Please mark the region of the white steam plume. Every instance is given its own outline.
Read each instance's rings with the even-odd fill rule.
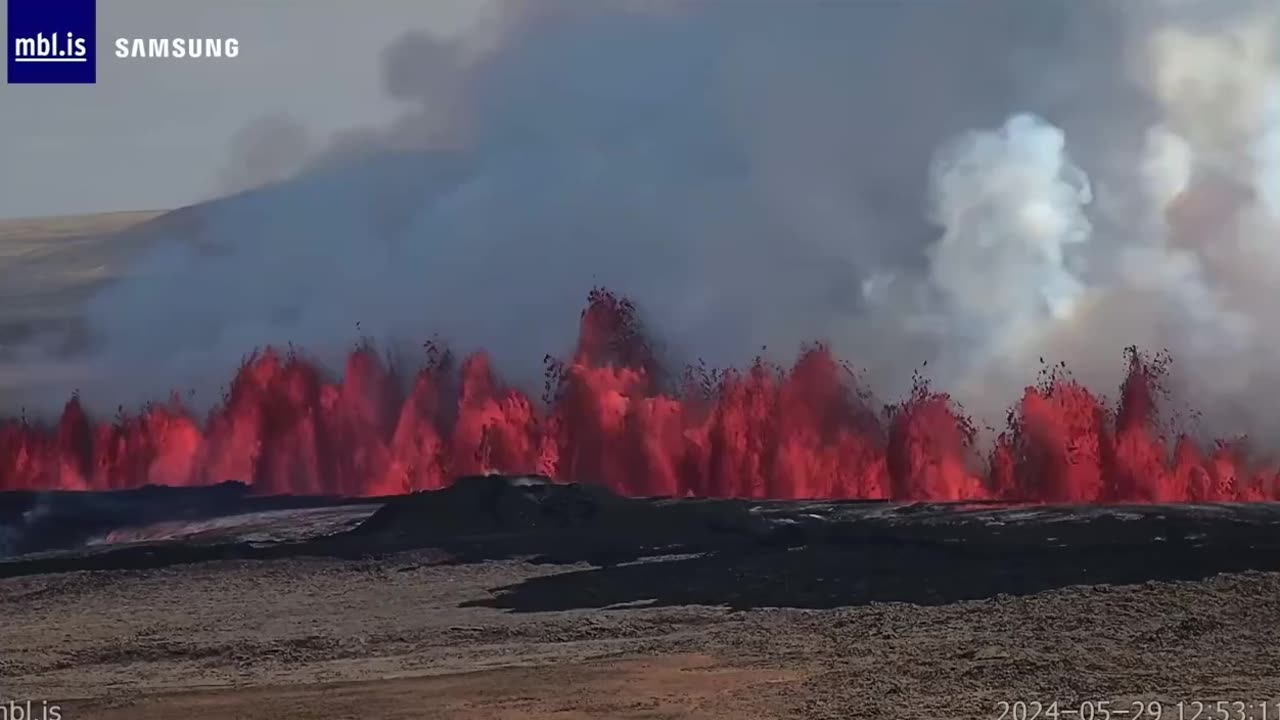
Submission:
[[[946,345],[950,352],[963,352],[964,370],[1017,359],[1026,349],[1036,347],[1051,324],[1071,318],[1086,288],[1072,266],[1075,247],[1089,240],[1092,229],[1084,210],[1093,198],[1088,178],[1067,156],[1063,132],[1038,118],[1022,115],[1009,119],[999,131],[966,134],[937,155],[931,176],[935,221],[946,230],[930,251],[930,279],[940,292],[951,340]]]

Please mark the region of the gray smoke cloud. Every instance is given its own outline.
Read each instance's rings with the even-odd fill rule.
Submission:
[[[305,127],[297,121],[285,115],[273,114],[265,116],[242,128],[236,133],[229,151],[230,158],[219,178],[219,187],[223,196],[287,180],[300,172],[308,162],[311,151],[311,140]]]
[[[86,312],[97,343],[77,381],[90,405],[132,404],[190,386],[210,401],[244,352],[258,345],[293,342],[335,365],[356,334],[415,342],[438,332],[460,350],[485,347],[512,380],[536,388],[542,355],[567,351],[587,289],[601,283],[635,299],[676,363],[697,358],[738,365],[766,346],[783,361],[804,341],[822,339],[861,368],[878,392],[895,396],[926,359],[931,376],[980,416],[998,419],[1045,359],[1066,360],[1083,380],[1111,389],[1121,378],[1124,346],[1169,347],[1178,362],[1177,382],[1228,430],[1269,422],[1253,398],[1280,379],[1267,360],[1280,348],[1265,332],[1271,291],[1280,277],[1280,106],[1276,15],[1265,2],[1051,0],[939,3],[904,1],[867,3],[542,2],[504,5],[468,37],[409,33],[384,54],[384,89],[407,109],[390,128],[354,128],[308,156],[298,177],[200,208],[200,243],[175,235],[90,301]],[[298,162],[306,129],[266,124],[247,130],[226,172],[242,184],[276,179]],[[33,388],[29,404],[53,410],[66,397]]]

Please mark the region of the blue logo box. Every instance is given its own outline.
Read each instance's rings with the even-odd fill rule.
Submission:
[[[96,0],[8,0],[7,78],[10,84],[91,84],[96,82]]]

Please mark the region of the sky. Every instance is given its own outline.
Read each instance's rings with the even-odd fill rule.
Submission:
[[[0,86],[0,219],[109,211],[175,208],[217,196],[253,178],[237,178],[228,165],[237,140],[256,127],[298,128],[320,140],[343,129],[385,122],[396,115],[400,105],[384,90],[380,70],[382,52],[397,38],[415,28],[442,37],[483,38],[494,11],[491,0],[377,0],[371,4],[339,0],[103,0],[98,3],[97,85]],[[240,56],[220,62],[185,62],[117,59],[112,55],[117,37],[237,37],[240,41]]]

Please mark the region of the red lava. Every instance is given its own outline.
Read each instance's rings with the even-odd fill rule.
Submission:
[[[0,489],[119,489],[151,484],[192,485],[241,479],[263,494],[385,495],[440,487],[459,475],[485,472],[542,473],[560,480],[603,483],[621,494],[769,498],[886,498],[910,500],[1012,499],[1042,502],[1200,501],[1277,499],[1277,474],[1250,467],[1234,444],[1218,442],[1205,449],[1183,435],[1171,442],[1158,429],[1156,402],[1164,364],[1130,350],[1128,375],[1114,409],[1063,373],[1050,373],[1010,410],[1008,427],[985,454],[975,447],[975,428],[951,399],[919,381],[905,402],[875,408],[851,372],[822,345],[807,347],[789,371],[758,360],[744,372],[690,368],[679,378],[668,377],[660,367],[628,301],[595,289],[582,316],[577,346],[570,361],[547,360],[547,395],[540,403],[496,378],[486,353],[476,353],[457,363],[450,353],[431,347],[425,367],[407,384],[366,344],[355,349],[336,384],[305,358],[268,349],[249,358],[236,375],[224,400],[201,425],[176,398],[109,422],[93,422],[74,396],[54,427],[18,420],[0,421]]]

